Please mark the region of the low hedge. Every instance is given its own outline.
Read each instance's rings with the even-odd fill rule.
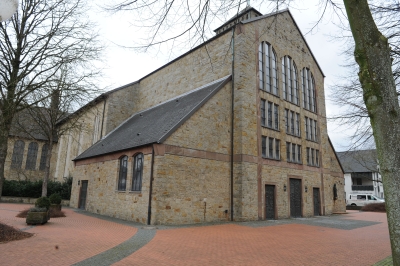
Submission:
[[[2,194],[3,196],[20,197],[24,197],[37,198],[41,197],[42,191],[42,180],[37,181],[33,181],[25,180],[27,181],[8,180],[4,180]],[[47,195],[51,195],[55,193],[59,194],[63,200],[69,200],[71,195],[72,178],[67,178],[65,182],[62,183],[58,181],[49,181],[48,186]]]

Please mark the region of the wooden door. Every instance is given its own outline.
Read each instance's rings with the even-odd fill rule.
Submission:
[[[82,181],[81,182],[80,194],[79,199],[79,208],[84,210],[86,206],[86,201],[88,185],[88,181],[86,180],[84,180]]]
[[[290,179],[290,213],[291,217],[301,217],[301,180],[299,179]]]
[[[266,185],[265,200],[266,198],[266,219],[268,220],[275,219],[275,186],[273,185]]]
[[[314,212],[314,216],[319,216],[320,214],[320,195],[319,188],[313,188],[313,198]]]

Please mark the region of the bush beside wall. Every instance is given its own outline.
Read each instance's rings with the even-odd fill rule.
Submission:
[[[21,197],[37,198],[41,197],[42,187],[42,180],[36,181],[30,181],[4,180],[2,194],[2,196]],[[67,178],[66,182],[62,183],[58,181],[49,181],[48,185],[47,196],[52,194],[57,193],[61,196],[61,198],[65,200],[69,200],[71,195],[72,178]]]

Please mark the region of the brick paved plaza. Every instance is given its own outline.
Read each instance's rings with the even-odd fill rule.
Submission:
[[[36,235],[27,239],[0,244],[0,265],[162,265],[371,265],[386,258],[391,254],[386,215],[382,213],[368,213],[348,210],[348,214],[324,217],[238,223],[215,224],[186,226],[161,226],[147,228],[143,225],[91,214],[68,208],[64,208],[67,218],[52,218],[47,224],[38,226],[27,226],[24,218],[16,218],[15,214],[31,205],[0,203],[0,221]]]

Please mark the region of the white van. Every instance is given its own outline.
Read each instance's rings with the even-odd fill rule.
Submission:
[[[385,202],[385,200],[381,198],[375,196],[371,194],[350,194],[348,199],[347,200],[347,206],[364,206],[371,203],[376,203]]]

